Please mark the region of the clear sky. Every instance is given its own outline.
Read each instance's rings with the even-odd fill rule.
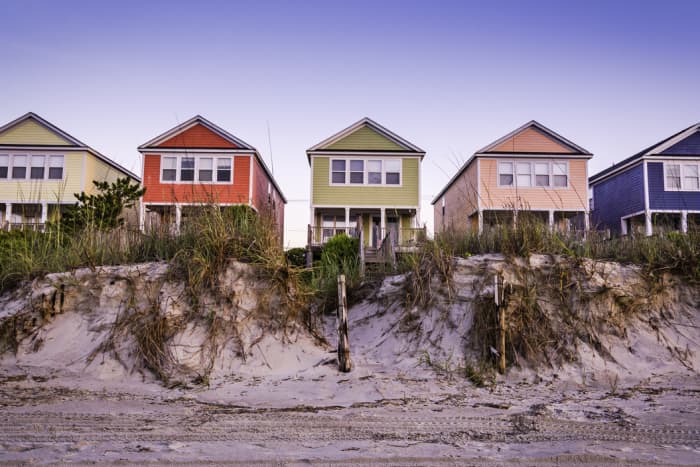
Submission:
[[[289,201],[286,213],[286,245],[299,246],[305,242],[309,211],[309,168],[304,150],[366,115],[428,152],[423,164],[422,220],[432,227],[431,199],[473,152],[533,118],[595,154],[588,171],[594,173],[700,120],[700,1],[419,1],[98,1],[0,0],[0,125],[31,110],[140,175],[141,163],[137,146],[198,113],[259,149]]]

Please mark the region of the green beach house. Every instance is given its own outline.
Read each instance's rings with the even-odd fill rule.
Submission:
[[[312,147],[306,151],[311,170],[311,200],[308,238],[309,246],[318,248],[339,232],[361,237],[367,250],[380,247],[388,237],[395,249],[410,248],[424,232],[420,222],[420,167],[425,151],[368,118],[364,118]]]

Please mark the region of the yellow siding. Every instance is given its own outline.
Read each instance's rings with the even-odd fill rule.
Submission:
[[[313,157],[313,195],[312,204],[317,205],[346,206],[419,206],[419,178],[420,162],[418,158],[402,158],[402,186],[379,186],[363,185],[353,186],[349,185],[339,186],[330,186],[330,157]]]
[[[473,161],[470,165],[450,187],[444,194],[445,204],[445,214],[443,220],[442,211],[442,199],[438,199],[434,207],[435,218],[434,219],[435,223],[434,227],[436,232],[441,232],[448,229],[463,231],[469,229],[468,217],[478,209],[477,185],[478,186],[477,170],[478,161]]]
[[[508,188],[498,187],[497,159],[482,159],[480,161],[481,195],[482,209],[511,209],[514,205],[518,208],[567,210],[585,210],[587,206],[587,196],[588,188],[586,176],[586,160],[569,160],[569,188],[548,188],[540,187],[518,188]],[[561,158],[554,158],[553,161],[566,160]]]
[[[36,145],[69,146],[73,144],[32,119],[28,119],[12,127],[0,134],[0,144],[11,145]]]
[[[368,127],[363,126],[340,140],[322,149],[339,150],[396,150],[400,151],[406,149]]]
[[[85,185],[85,191],[88,193],[94,193],[94,186],[93,181],[107,181],[111,183],[115,181],[118,178],[122,178],[126,175],[89,153],[86,162]]]
[[[64,157],[64,179],[59,181],[49,180],[34,180],[18,181],[9,179],[0,181],[0,201],[13,202],[35,203],[44,202],[55,203],[59,202],[66,203],[71,203],[75,202],[74,194],[81,191],[83,152],[65,152]]]

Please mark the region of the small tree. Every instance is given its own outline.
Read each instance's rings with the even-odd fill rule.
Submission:
[[[121,215],[124,209],[132,208],[140,197],[145,193],[146,189],[141,187],[138,183],[131,183],[128,177],[118,178],[114,183],[92,181],[98,193],[89,195],[84,192],[74,195],[78,201],[68,208],[61,218],[61,224],[70,231],[79,231],[89,226],[101,229],[110,229],[121,225],[125,222]]]

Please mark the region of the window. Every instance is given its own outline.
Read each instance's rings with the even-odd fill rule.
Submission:
[[[213,158],[199,158],[199,168],[198,181],[203,182],[211,182],[213,178]]]
[[[162,164],[163,166],[162,171],[162,181],[176,181],[177,165],[177,157],[162,157]]]
[[[367,160],[368,180],[368,184],[382,184],[382,160]]]
[[[531,171],[531,163],[527,162],[519,162],[516,164],[517,170],[517,181],[516,183],[518,187],[531,187],[531,180],[532,176]]]
[[[385,183],[389,185],[399,185],[400,183],[401,160],[387,160],[385,164],[386,168]]]
[[[364,184],[364,160],[350,160],[350,183],[357,184]]]
[[[231,182],[232,177],[231,175],[232,163],[231,158],[225,157],[227,158],[217,158],[217,182]]]
[[[550,186],[549,163],[541,163],[537,162],[533,165],[535,165],[535,185],[539,187],[546,187]]]
[[[9,162],[9,155],[0,155],[0,178],[5,178],[5,180],[8,176]]]
[[[32,179],[44,179],[45,165],[45,156],[41,155],[34,155],[29,159],[31,160],[30,177]]]
[[[554,187],[568,187],[568,179],[567,162],[552,162],[552,178]]]
[[[23,155],[14,155],[13,158],[12,179],[26,179],[26,169],[27,157]]]
[[[666,188],[668,189],[681,190],[681,181],[680,164],[667,164],[665,166]]]
[[[513,176],[513,162],[498,162],[499,184],[501,186],[512,186],[514,181]]]
[[[195,161],[194,157],[182,157],[180,164],[180,181],[194,181],[195,167]]]
[[[344,184],[345,182],[346,160],[332,160],[332,183],[337,183]]]
[[[700,180],[699,165],[683,165],[683,190],[700,190]]]
[[[49,156],[49,165],[48,178],[54,180],[62,180],[63,176],[64,156],[60,155],[56,156]]]

